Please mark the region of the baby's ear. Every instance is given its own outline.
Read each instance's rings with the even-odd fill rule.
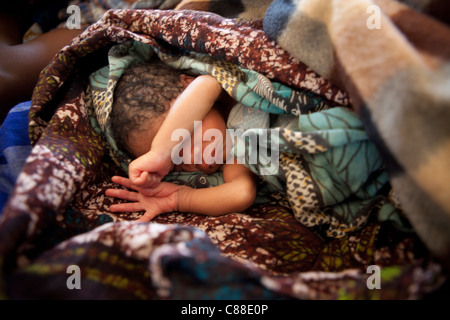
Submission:
[[[181,74],[180,77],[180,81],[185,88],[195,79],[195,77],[186,75],[187,74]]]

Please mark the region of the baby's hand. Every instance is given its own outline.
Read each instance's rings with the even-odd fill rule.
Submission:
[[[110,206],[110,212],[130,212],[145,211],[144,215],[137,221],[146,222],[151,220],[156,216],[162,213],[176,211],[178,210],[178,202],[179,190],[184,187],[182,186],[166,182],[161,183],[155,188],[139,188],[132,185],[128,178],[117,176],[113,176],[112,181],[120,185],[136,191],[131,191],[123,189],[107,189],[105,193],[108,196],[128,201],[127,203],[114,204]]]
[[[170,170],[171,166],[171,160],[163,157],[155,152],[149,151],[149,152],[136,159],[130,163],[129,168],[129,178],[132,184],[139,187],[144,188],[152,188],[156,186],[161,182],[162,178],[168,174]]]

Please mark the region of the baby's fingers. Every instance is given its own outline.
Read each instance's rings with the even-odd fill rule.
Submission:
[[[132,202],[134,203],[130,203],[114,204],[109,207],[110,212],[137,212],[145,210],[141,204],[136,202]]]
[[[136,202],[139,201],[139,197],[138,199],[139,194],[136,192],[134,192],[122,189],[107,189],[105,192],[106,195],[110,197],[118,198],[124,200],[132,201]]]
[[[146,187],[147,182],[149,177],[149,173],[145,171],[144,171],[137,175],[132,175],[131,172],[129,176],[130,178],[130,182],[134,185],[141,187]]]
[[[155,174],[149,174],[147,178],[146,188],[154,188],[158,186],[161,181],[161,177],[159,175]]]
[[[148,222],[150,221],[158,215],[157,213],[154,213],[147,211],[136,221],[141,222]]]
[[[157,186],[161,181],[161,176],[155,173],[143,172],[140,177],[131,182],[140,188],[153,188]]]
[[[130,179],[120,176],[114,176],[111,178],[113,182],[127,188],[137,190],[136,186],[133,185]]]

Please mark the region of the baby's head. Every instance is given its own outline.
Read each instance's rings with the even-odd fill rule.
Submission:
[[[178,70],[159,61],[148,63],[138,63],[131,66],[124,72],[116,86],[111,114],[111,123],[114,133],[114,138],[119,149],[126,151],[132,158],[136,158],[146,153],[150,150],[153,139],[166,117],[172,104],[194,78],[185,75]],[[202,133],[209,129],[219,129],[223,135],[223,145],[225,149],[226,129],[225,121],[217,111],[212,109],[202,121]],[[202,158],[202,164],[182,164],[175,167],[176,170],[189,171],[200,171],[211,173],[217,170],[221,166],[214,163],[210,165],[205,164],[205,159]],[[191,155],[193,160],[194,148],[194,139],[191,139]],[[203,142],[201,150],[205,149],[212,142]]]
[[[183,82],[183,75],[179,70],[170,67],[159,61],[148,63],[136,63],[127,68],[117,84],[114,94],[111,115],[111,123],[114,133],[114,137],[119,149],[126,151],[133,158],[138,157],[147,152],[152,140],[165,118],[172,102],[179,96],[186,86]]]

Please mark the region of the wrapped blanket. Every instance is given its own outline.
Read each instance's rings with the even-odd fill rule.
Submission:
[[[348,92],[354,108],[359,114],[370,137],[376,144],[384,159],[396,197],[416,230],[426,244],[446,265],[450,266],[450,187],[448,182],[450,178],[450,130],[448,124],[450,117],[450,27],[431,17],[397,1],[383,0],[318,1],[314,0],[282,1],[275,0],[271,5],[264,20],[264,29],[268,35],[294,56],[320,74]],[[422,1],[404,1],[426,11],[437,14],[444,21],[444,11],[448,20],[448,1]]]
[[[356,114],[348,108],[334,106],[319,96],[304,90],[293,90],[282,84],[271,81],[260,73],[199,53],[179,54],[165,54],[150,45],[132,41],[113,46],[108,54],[108,65],[90,75],[90,84],[86,94],[87,107],[91,114],[91,122],[98,131],[103,133],[110,147],[112,157],[128,176],[128,165],[131,160],[123,150],[119,150],[115,141],[110,119],[115,87],[123,72],[134,63],[159,59],[176,68],[192,74],[209,74],[216,78],[226,91],[238,102],[231,112],[227,128],[243,133],[234,149],[235,157],[251,168],[253,172],[274,188],[262,188],[265,192],[258,195],[258,204],[268,199],[267,192],[276,191],[286,194],[297,219],[308,227],[321,227],[327,236],[340,237],[364,225],[370,214],[379,216],[380,220],[392,219],[401,222],[396,210],[380,192],[389,182],[379,155],[374,146],[368,139],[363,127]],[[205,186],[197,183],[206,180],[209,187],[222,182],[221,171],[209,176],[202,173],[182,174],[176,172],[169,175],[165,180],[182,182],[196,188]]]
[[[400,230],[388,221],[379,221],[377,214],[369,215],[364,225],[341,238],[327,238],[297,221],[285,199],[275,192],[266,204],[258,204],[244,212],[215,217],[176,213],[162,214],[149,223],[142,224],[131,221],[141,214],[111,214],[108,209],[113,200],[104,196],[104,191],[112,186],[110,176],[124,173],[110,154],[110,145],[102,132],[91,125],[88,91],[89,75],[108,64],[108,53],[113,46],[130,41],[151,45],[167,56],[188,52],[202,54],[263,75],[267,78],[303,93],[318,105],[349,106],[347,94],[297,60],[268,38],[261,29],[261,21],[248,22],[224,18],[215,14],[190,11],[130,10],[109,10],[99,22],[89,28],[69,46],[63,49],[42,73],[33,95],[29,127],[33,148],[3,213],[0,225],[0,262],[1,272],[0,293],[6,298],[161,299],[298,299],[379,298],[384,299],[421,298],[438,289],[445,279],[440,266],[413,233]],[[381,267],[379,291],[367,283],[371,264]],[[70,289],[69,276],[73,266],[80,269],[82,290]]]

